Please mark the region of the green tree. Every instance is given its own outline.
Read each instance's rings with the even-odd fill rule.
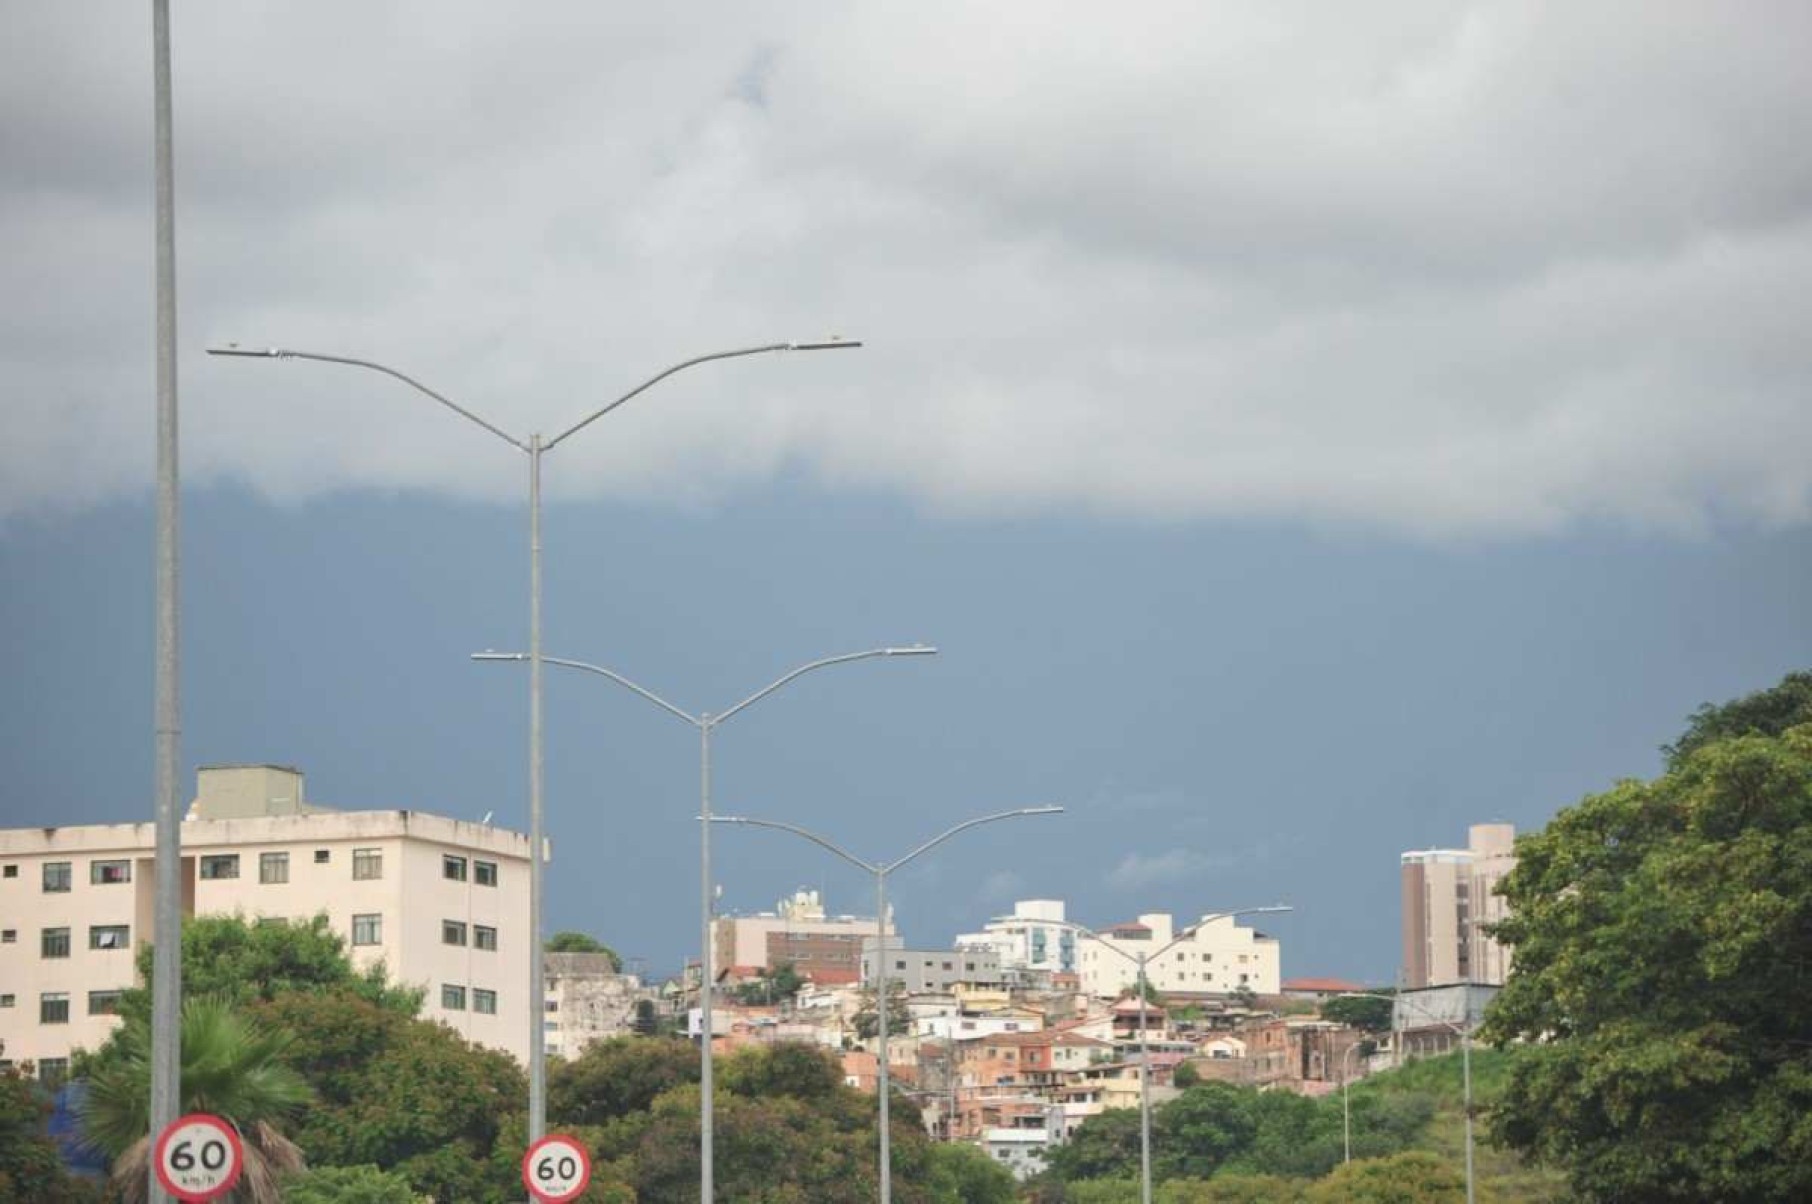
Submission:
[[[738,1003],[751,1006],[791,1000],[804,983],[791,962],[783,962],[770,974],[764,974],[752,982],[746,982],[738,985],[734,991]]]
[[[1305,1196],[1306,1204],[1458,1204],[1465,1199],[1465,1180],[1462,1172],[1433,1154],[1423,1151],[1411,1151],[1384,1158],[1358,1160],[1340,1167],[1324,1179],[1308,1187]]]
[[[1791,727],[1812,722],[1812,671],[1800,671],[1789,674],[1775,686],[1723,704],[1704,704],[1689,718],[1686,732],[1673,744],[1663,747],[1671,768],[1679,766],[1690,753],[1711,742],[1737,735],[1781,736]]]
[[[526,1146],[519,1125],[527,1090],[523,1071],[508,1054],[471,1044],[443,1024],[414,1019],[343,988],[325,992],[290,992],[261,1006],[260,1012],[295,1035],[284,1057],[313,1087],[317,1099],[300,1121],[294,1135],[318,1167],[372,1165],[405,1179],[415,1192],[443,1200],[502,1201],[520,1198],[518,1161]]]
[[[421,1199],[404,1178],[369,1165],[353,1167],[325,1167],[307,1171],[284,1182],[283,1204],[418,1204]]]
[[[0,1072],[0,1200],[34,1201],[43,1204],[80,1204],[96,1197],[88,1185],[65,1172],[55,1141],[48,1135],[47,1122],[52,1109],[49,1096],[35,1080],[12,1068]]]
[[[1377,997],[1393,993],[1389,988],[1379,988],[1374,995],[1340,995],[1327,1000],[1320,1005],[1320,1015],[1325,1020],[1374,1033],[1387,1031],[1392,1027],[1393,1005],[1389,999]]]
[[[934,1144],[928,1149],[929,1166],[926,1178],[930,1204],[1013,1204],[1020,1199],[1018,1185],[1012,1173],[997,1163],[978,1147],[959,1142]]]
[[[1140,1117],[1137,1109],[1109,1109],[1087,1119],[1071,1134],[1069,1140],[1051,1150],[1047,1161],[1049,1177],[1059,1182],[1072,1183],[1083,1180],[1138,1177],[1140,1165]]]
[[[622,971],[622,959],[613,949],[587,934],[575,931],[562,931],[555,934],[546,941],[545,950],[551,953],[578,953],[607,955],[614,974]]]
[[[888,981],[888,1023],[890,1035],[905,1035],[911,1031],[912,1020],[904,984],[894,978]],[[878,1037],[879,1027],[874,988],[863,988],[858,998],[858,1010],[851,1020],[858,1037],[864,1040]]]
[[[1166,1179],[1187,1177],[1207,1179],[1226,1163],[1248,1150],[1258,1133],[1253,1107],[1259,1093],[1247,1088],[1219,1082],[1207,1082],[1187,1090],[1155,1111],[1153,1122],[1154,1177]]]
[[[648,1110],[657,1097],[679,1085],[698,1083],[701,1068],[699,1051],[691,1042],[675,1038],[615,1038],[592,1043],[575,1058],[550,1068],[548,1115],[556,1124],[571,1126],[600,1126],[623,1117]]]
[[[238,1130],[245,1150],[241,1192],[256,1204],[273,1204],[280,1199],[279,1177],[302,1170],[302,1150],[280,1131],[311,1098],[307,1083],[281,1060],[294,1039],[286,1030],[260,1022],[224,998],[207,996],[185,1000],[180,1021],[181,1073],[178,1104],[182,1112],[208,1112],[226,1119]],[[88,1081],[81,1111],[87,1139],[114,1161],[113,1185],[128,1202],[146,1198],[149,1163],[150,1025],[140,1018],[128,1018],[109,1039],[115,1055],[101,1060]]]
[[[1775,733],[1719,736],[1723,730],[1750,730],[1778,707],[1752,707],[1753,696],[1724,711],[1696,714],[1667,773],[1650,782],[1628,781],[1562,812],[1542,831],[1518,841],[1518,864],[1501,886],[1512,913],[1495,931],[1514,954],[1514,972],[1488,1017],[1486,1036],[1500,1044],[1525,1040],[1492,1123],[1502,1142],[1566,1170],[1575,1191],[1589,1199],[1722,1202],[1812,1199],[1812,999],[1804,968],[1812,962],[1812,723]]]
[[[1194,1063],[1190,1061],[1182,1061],[1174,1068],[1172,1083],[1177,1089],[1186,1089],[1197,1085],[1203,1081],[1200,1072]]]
[[[421,990],[391,984],[381,961],[360,972],[352,964],[343,939],[333,931],[325,914],[292,922],[248,919],[238,915],[194,917],[184,922],[182,935],[183,983],[185,997],[214,996],[238,1003],[267,1002],[286,992],[310,992],[345,988],[377,1004],[411,1016],[419,1011],[423,996]],[[141,985],[125,992],[120,1003],[123,1016],[150,1018],[150,989]],[[151,982],[153,950],[148,944],[140,949],[137,960],[140,982]]]

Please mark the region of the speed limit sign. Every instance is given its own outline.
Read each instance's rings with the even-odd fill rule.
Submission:
[[[550,1134],[530,1146],[522,1162],[522,1178],[532,1196],[543,1204],[565,1204],[576,1199],[588,1186],[591,1170],[588,1152],[580,1141],[568,1135]]]
[[[238,1133],[231,1124],[216,1116],[195,1112],[176,1119],[160,1133],[153,1150],[154,1173],[164,1189],[179,1200],[187,1202],[212,1201],[230,1191],[239,1179],[243,1166],[243,1149]]]

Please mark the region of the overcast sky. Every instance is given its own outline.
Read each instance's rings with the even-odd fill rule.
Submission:
[[[1689,710],[1812,662],[1812,343],[1812,9],[1803,4],[1494,3],[1027,5],[174,4],[187,621],[184,760],[303,760],[322,801],[522,819],[522,684],[462,656],[524,639],[523,457],[388,379],[329,365],[208,359],[208,344],[277,345],[383,360],[520,434],[557,431],[675,360],[719,349],[836,334],[864,350],[760,357],[688,370],[549,456],[549,651],[612,663],[698,709],[714,709],[815,655],[921,637],[946,647],[936,663],[838,669],[724,737],[728,791],[885,847],[991,806],[1063,801],[1075,811],[926,865],[907,935],[940,942],[1026,892],[1069,895],[1087,922],[1288,899],[1286,970],[1390,976],[1396,963],[1395,853],[1463,840],[1467,822],[1505,816],[1528,827],[1621,774],[1647,774]],[[153,409],[149,6],[0,4],[0,567],[5,569],[7,816],[32,823],[139,815],[150,787],[149,518]],[[563,846],[637,851],[619,876],[552,874],[554,917],[670,966],[688,946],[691,745],[587,682],[550,693],[550,829]],[[864,900],[811,853],[736,833],[725,904],[751,908],[821,878],[848,911]]]

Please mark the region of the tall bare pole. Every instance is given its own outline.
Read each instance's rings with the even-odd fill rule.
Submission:
[[[154,1135],[179,1116],[180,1082],[181,915],[180,910],[180,821],[177,798],[177,773],[180,754],[179,603],[179,483],[172,112],[168,0],[153,0],[155,167],[157,474],[155,645],[155,874],[152,1050],[150,1128]],[[167,1200],[148,1167],[151,1200]]]

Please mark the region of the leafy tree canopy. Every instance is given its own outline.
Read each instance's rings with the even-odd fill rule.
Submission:
[[[99,1197],[87,1184],[65,1173],[55,1141],[49,1136],[47,1124],[52,1108],[48,1093],[34,1080],[11,1068],[0,1072],[0,1200],[36,1201],[42,1204],[80,1204]]]
[[[1499,1042],[1530,1041],[1514,1065],[1493,1125],[1502,1141],[1566,1170],[1577,1193],[1588,1198],[1732,1202],[1812,1199],[1812,997],[1803,968],[1812,963],[1812,723],[1770,734],[1720,735],[1725,730],[1753,731],[1779,722],[1806,675],[1796,675],[1774,691],[1696,715],[1666,774],[1650,782],[1628,781],[1562,812],[1542,831],[1519,840],[1517,865],[1501,887],[1512,912],[1496,933],[1514,952],[1514,973],[1489,1014],[1486,1036]]]
[[[420,1199],[406,1179],[369,1165],[353,1167],[326,1167],[306,1172],[287,1181],[284,1186],[283,1204],[417,1204]]]
[[[737,1002],[746,1005],[783,1002],[791,999],[805,983],[791,962],[784,962],[779,965],[771,975],[765,974],[754,981],[739,984],[735,991]]]
[[[379,1005],[409,1016],[419,1012],[423,996],[421,990],[390,984],[381,962],[362,972],[354,968],[343,939],[332,930],[325,914],[308,920],[291,922],[248,919],[242,916],[200,916],[184,922],[182,939],[184,997],[211,996],[237,1003],[267,1002],[288,991],[308,992],[344,988]],[[120,1002],[123,1016],[150,1018],[150,989],[142,986],[127,991]],[[141,983],[151,981],[153,951],[149,944],[138,951],[138,969]]]
[[[546,940],[546,951],[552,953],[570,953],[603,954],[608,957],[613,973],[620,973],[622,969],[622,959],[613,949],[588,934],[575,931],[561,931]]]
[[[519,1120],[528,1096],[523,1071],[508,1054],[470,1044],[447,1026],[413,1018],[343,988],[326,992],[285,994],[260,1007],[261,1014],[295,1035],[285,1059],[312,1085],[317,1099],[295,1127],[295,1137],[315,1166],[375,1166],[405,1180],[415,1192],[437,1198],[490,1203],[520,1198],[517,1163],[526,1147]]]
[[[1678,767],[1690,753],[1711,742],[1735,735],[1758,735],[1779,736],[1792,727],[1812,722],[1812,671],[1800,671],[1789,674],[1775,686],[1720,705],[1704,704],[1689,719],[1686,732],[1673,744],[1663,748],[1671,767]]]
[[[1464,1174],[1449,1162],[1425,1151],[1409,1151],[1385,1158],[1358,1160],[1340,1167],[1321,1181],[1308,1187],[1304,1197],[1308,1204],[1459,1204],[1466,1199]]]
[[[1341,995],[1327,1000],[1320,1005],[1320,1015],[1327,1020],[1371,1032],[1382,1032],[1391,1029],[1393,1005],[1389,1000],[1370,995]],[[1391,994],[1389,990],[1378,990],[1377,995]]]

